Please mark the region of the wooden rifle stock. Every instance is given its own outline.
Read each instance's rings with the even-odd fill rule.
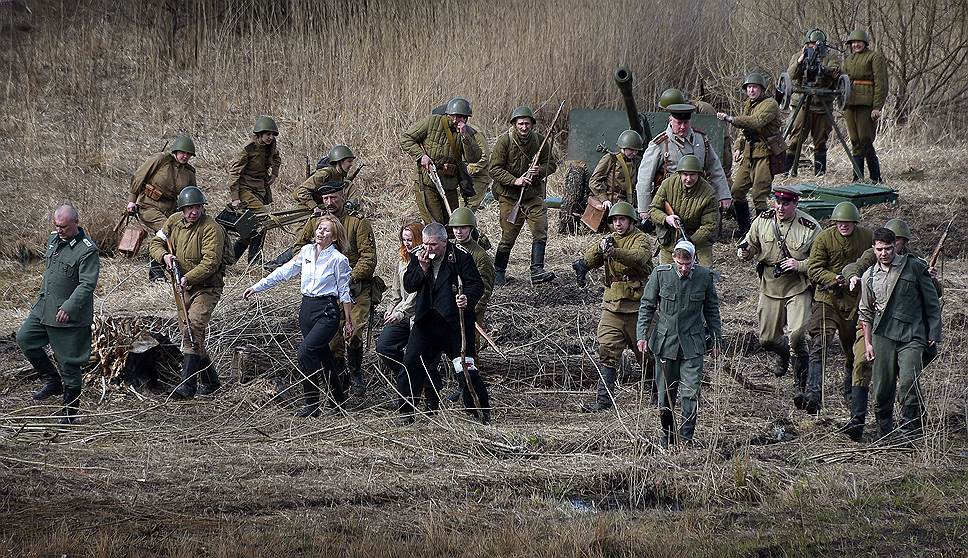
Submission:
[[[930,267],[936,267],[937,262],[943,251],[944,244],[946,241],[950,227],[954,220],[952,217],[945,229],[929,259],[928,263]]]
[[[166,239],[168,250],[172,257],[172,265],[170,269],[173,292],[180,321],[185,330],[185,337],[191,346],[195,346],[195,341],[188,314],[185,290],[181,285],[182,276],[175,258],[175,253],[171,239]]]
[[[562,101],[543,140],[533,158],[530,167],[537,166],[544,149],[549,140],[553,135],[554,128],[559,118],[564,105],[564,101]],[[522,184],[518,199],[512,209],[507,218],[508,223],[514,224],[517,220],[523,198],[523,194],[526,186]],[[522,176],[532,179],[530,169]]]
[[[423,146],[420,146],[423,152],[430,160],[428,174],[438,193],[442,200],[446,210],[448,219],[452,213],[452,209],[447,198],[446,193],[441,181],[435,165],[433,161],[429,156]]]

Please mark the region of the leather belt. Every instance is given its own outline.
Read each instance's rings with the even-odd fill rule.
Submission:
[[[854,79],[856,80],[852,80],[852,83],[856,85],[868,85],[872,86],[876,83],[872,80],[862,79]]]

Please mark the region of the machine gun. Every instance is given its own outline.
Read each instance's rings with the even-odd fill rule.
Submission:
[[[313,209],[303,208],[265,213],[259,213],[249,209],[239,211],[229,206],[222,210],[216,217],[216,221],[229,231],[235,233],[243,240],[250,239],[266,231],[306,220],[313,214]]]

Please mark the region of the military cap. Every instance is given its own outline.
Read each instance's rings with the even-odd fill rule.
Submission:
[[[346,182],[341,180],[331,180],[326,182],[315,190],[320,195],[326,195],[335,193],[340,192],[345,188]]]
[[[772,189],[772,193],[776,199],[791,200],[798,200],[802,195],[802,193],[798,187],[794,185],[775,185]]]
[[[672,116],[678,120],[690,120],[693,112],[696,110],[696,106],[686,103],[669,104],[666,109]]]
[[[895,236],[909,240],[913,237],[910,228],[902,219],[893,218],[885,223],[884,227],[895,233]]]

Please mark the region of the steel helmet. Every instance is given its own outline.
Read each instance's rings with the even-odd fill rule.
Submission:
[[[638,218],[633,207],[630,203],[623,201],[613,204],[609,210],[608,215],[609,220],[616,216],[624,216],[635,222]]]
[[[333,146],[329,152],[328,157],[330,164],[335,164],[347,158],[355,158],[356,156],[348,146],[339,144]]]
[[[534,124],[535,120],[533,112],[531,108],[527,106],[519,106],[513,110],[510,116],[509,121],[513,123],[519,118],[529,118]]]
[[[831,215],[830,220],[844,222],[853,222],[857,223],[861,221],[859,210],[853,203],[845,201],[846,202],[841,202],[836,205]]]
[[[865,45],[870,45],[870,37],[867,31],[860,29],[856,29],[847,36],[846,43],[848,44],[854,41],[860,41],[865,43]]]
[[[680,90],[675,88],[669,88],[662,92],[659,98],[658,104],[662,109],[666,109],[669,105],[676,104],[686,104],[685,94]]]
[[[827,37],[825,33],[819,29],[814,29],[806,33],[804,41],[805,44],[813,42],[818,43],[822,42],[826,42]]]
[[[180,192],[177,198],[177,209],[182,209],[183,207],[195,205],[203,205],[207,204],[207,199],[199,188],[195,186],[188,186]]]
[[[276,122],[270,116],[261,116],[256,119],[253,129],[253,133],[256,134],[267,132],[278,134],[279,132]]]
[[[190,136],[184,135],[180,135],[173,140],[170,151],[172,153],[179,151],[195,155],[195,147],[193,141]]]
[[[468,207],[458,207],[451,215],[447,226],[454,227],[459,227],[464,226],[477,227],[477,219],[473,212]]]
[[[896,236],[908,240],[912,239],[912,234],[908,225],[902,219],[892,218],[883,226],[893,232],[894,232]]]
[[[623,149],[625,148],[639,150],[644,150],[644,144],[643,139],[639,133],[633,130],[625,130],[619,135],[616,143],[618,147]]]
[[[694,155],[689,154],[680,158],[676,166],[676,172],[691,172],[702,173],[704,169],[702,167],[698,158]]]
[[[755,72],[750,72],[745,78],[743,84],[743,88],[750,84],[756,84],[761,86],[765,91],[768,87],[766,81],[762,74]]]
[[[461,97],[456,97],[447,102],[446,114],[451,115],[461,115],[469,117],[472,115],[472,109],[469,101]]]

